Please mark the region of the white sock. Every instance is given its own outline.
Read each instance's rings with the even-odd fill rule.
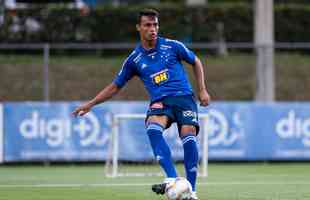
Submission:
[[[171,182],[175,180],[175,178],[165,178],[163,182],[166,183],[167,183]]]

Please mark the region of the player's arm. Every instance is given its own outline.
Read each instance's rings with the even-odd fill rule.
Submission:
[[[121,89],[113,82],[107,86],[98,93],[95,97],[84,104],[83,104],[77,108],[76,109],[73,113],[74,116],[82,116],[89,112],[93,106],[104,102],[108,100],[113,96],[118,93],[118,91]]]
[[[182,43],[178,41],[175,41],[175,45],[177,50],[177,54],[179,55],[180,59],[185,61],[193,66],[193,69],[196,81],[198,92],[198,96],[200,103],[202,106],[206,106],[209,104],[210,100],[210,96],[207,91],[205,83],[205,80],[203,66],[199,58],[190,50]]]
[[[193,64],[193,69],[196,82],[198,91],[198,96],[200,103],[202,106],[206,106],[209,104],[210,100],[210,95],[209,95],[206,87],[204,73],[203,66],[200,60],[197,56],[195,56],[195,60]]]
[[[94,98],[82,105],[77,108],[72,114],[75,116],[80,115],[78,116],[82,116],[89,112],[92,107],[100,103],[102,103],[108,100],[113,96],[118,93],[121,88],[125,85],[127,81],[131,79],[135,74],[135,72],[132,67],[132,63],[128,57],[124,62],[120,71],[117,75],[113,82],[100,91]]]

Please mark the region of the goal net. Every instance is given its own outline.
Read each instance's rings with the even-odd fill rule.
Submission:
[[[154,158],[150,143],[149,142],[144,124],[145,114],[114,114],[112,120],[112,135],[109,144],[109,148],[106,160],[105,172],[107,177],[136,176],[163,176],[162,170],[157,162]],[[200,124],[200,132],[197,138],[200,158],[198,170],[199,168],[198,176],[207,177],[208,157],[207,121],[208,115],[206,114],[200,114],[199,118]],[[172,157],[177,167],[178,173],[182,176],[184,176],[183,160],[183,152],[182,143],[178,136],[177,126],[174,124],[168,129],[164,131],[164,136],[171,149]]]

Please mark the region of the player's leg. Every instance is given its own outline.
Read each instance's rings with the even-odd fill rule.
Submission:
[[[196,195],[196,183],[198,164],[199,159],[198,150],[196,136],[196,127],[192,125],[183,125],[181,126],[180,135],[183,144],[184,154],[184,163],[186,174],[187,179],[191,184],[194,194],[193,194],[195,198],[192,199],[198,199]]]
[[[163,136],[163,131],[164,129],[167,125],[169,120],[167,116],[160,116],[154,115],[148,117],[146,122],[147,126],[147,134],[149,138],[154,155],[157,160],[162,168],[165,172],[166,176],[167,177],[163,183],[156,184],[152,185],[152,191],[158,194],[164,194],[167,182],[173,180],[177,175],[176,170],[171,157],[171,153],[170,149]]]
[[[169,179],[174,179],[177,175],[171,156],[171,151],[163,136],[163,131],[165,128],[169,128],[170,124],[174,121],[174,115],[170,107],[165,104],[163,98],[163,102],[156,102],[151,104],[149,109],[147,113],[146,123],[147,127],[147,131],[149,138],[155,157],[158,158],[159,163],[165,172],[167,178],[163,183],[152,185],[152,189],[155,193],[160,194],[165,194],[166,183],[171,180]]]
[[[198,199],[196,195],[196,182],[198,167],[199,156],[198,153],[197,141],[196,137],[199,131],[198,116],[198,110],[196,102],[192,96],[184,96],[178,99],[175,104],[174,109],[176,119],[175,119],[178,125],[179,130],[179,134],[183,144],[184,154],[184,165],[188,181],[191,183],[193,191],[193,199]]]
[[[153,115],[148,117],[146,124],[147,128],[147,133],[154,155],[156,159],[159,163],[168,178],[175,178],[177,175],[176,170],[171,157],[171,153],[170,149],[163,136],[163,132],[168,123],[168,117],[163,115],[159,116],[157,115]]]

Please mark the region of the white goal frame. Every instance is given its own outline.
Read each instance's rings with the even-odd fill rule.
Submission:
[[[126,174],[119,173],[118,159],[119,157],[119,124],[121,120],[128,119],[145,119],[146,115],[145,114],[129,113],[122,114],[112,114],[112,132],[111,139],[109,143],[110,145],[108,149],[108,152],[106,160],[105,173],[107,177],[111,177],[132,176],[138,176],[161,175],[157,173],[148,174],[144,173],[134,173],[130,174],[126,173]],[[208,118],[208,114],[203,113],[198,115],[200,119],[203,124],[202,128],[200,132],[201,136],[201,141],[202,149],[201,162],[200,167],[201,169],[197,176],[204,177],[208,177],[208,128],[207,124]]]

